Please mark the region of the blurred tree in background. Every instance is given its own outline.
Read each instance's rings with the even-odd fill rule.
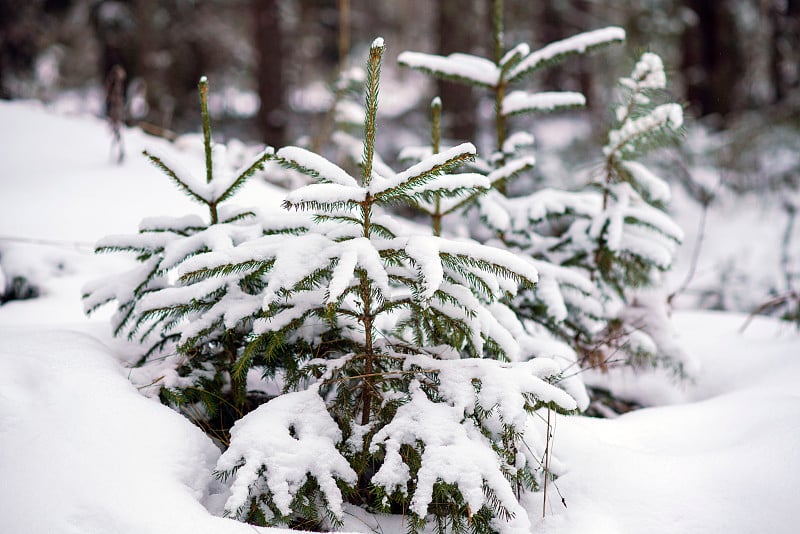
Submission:
[[[108,73],[117,63],[126,70],[129,106],[134,99],[137,107],[129,110],[129,119],[176,131],[196,130],[194,86],[201,75],[209,75],[220,97],[209,105],[223,132],[236,130],[237,135],[278,145],[309,132],[329,104],[324,88],[335,79],[341,53],[347,49],[360,59],[374,36],[381,35],[394,44],[387,56],[387,70],[392,71],[394,55],[407,48],[443,54],[467,50],[491,56],[491,43],[484,42],[490,17],[488,0],[389,1],[347,0],[0,0],[0,97],[55,100],[67,91],[90,99],[90,89],[100,93]],[[715,116],[717,126],[730,125],[749,110],[776,107],[778,116],[797,118],[800,84],[800,0],[580,0],[537,2],[510,0],[505,2],[508,42],[524,41],[539,46],[578,32],[613,24],[624,26],[629,34],[628,49],[615,55],[587,58],[550,70],[539,82],[543,88],[575,89],[587,94],[590,112],[603,114],[610,95],[604,94],[614,76],[625,69],[637,50],[646,47],[660,54],[674,71],[676,97],[686,99],[695,117]],[[457,140],[475,138],[476,113],[481,113],[480,99],[467,88],[442,82],[436,90],[443,97],[446,135]],[[425,110],[430,94],[419,98],[416,110]],[[300,123],[288,123],[289,117],[300,117]],[[347,33],[340,39],[340,25]]]

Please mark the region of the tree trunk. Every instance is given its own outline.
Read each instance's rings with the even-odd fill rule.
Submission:
[[[438,53],[444,55],[455,52],[470,53],[480,31],[476,31],[474,14],[469,2],[461,0],[441,0],[438,4]],[[474,140],[476,131],[476,100],[473,95],[471,86],[439,80],[437,91],[443,102],[443,114],[446,119],[443,124],[446,137],[458,140]]]
[[[256,76],[260,106],[257,116],[258,126],[263,142],[273,146],[281,146],[285,143],[286,129],[286,115],[284,101],[283,50],[280,20],[277,0],[253,0],[253,6],[255,25],[255,48],[258,59]]]
[[[800,0],[789,0],[781,4],[775,3],[769,5],[769,16],[772,28],[770,47],[770,73],[773,89],[773,103],[780,103],[791,93],[793,88],[800,86],[800,75],[797,70],[800,60]]]
[[[703,0],[686,0],[686,6],[697,14],[697,23],[686,28],[683,46],[684,52],[682,68],[686,82],[686,96],[700,115],[718,114],[723,116],[740,109],[744,103],[741,97],[741,82],[744,78],[744,58],[739,44],[740,40],[734,16],[729,1],[721,0],[714,2]]]

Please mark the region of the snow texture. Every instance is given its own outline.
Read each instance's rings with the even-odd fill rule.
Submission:
[[[173,410],[140,396],[108,350],[94,338],[80,333],[36,327],[0,328],[0,429],[0,466],[4,474],[4,489],[0,491],[0,531],[33,534],[104,534],[110,532],[133,534],[144,532],[170,534],[241,534],[254,532],[252,526],[211,516],[200,501],[209,497],[211,470],[219,451],[199,429]]]
[[[582,53],[591,48],[608,43],[623,42],[626,37],[624,29],[617,27],[609,27],[586,32],[558,41],[551,43],[540,49],[530,54],[521,61],[510,71],[508,79],[513,80],[565,54]]]
[[[576,92],[549,92],[531,93],[524,91],[513,91],[504,98],[501,111],[502,115],[508,116],[528,112],[548,112],[561,109],[579,107],[584,106],[586,102],[584,95]]]
[[[225,511],[239,518],[249,505],[250,498],[257,497],[262,492],[269,492],[275,504],[284,516],[291,515],[294,496],[310,476],[316,480],[330,510],[338,517],[342,516],[342,496],[335,480],[340,480],[352,485],[356,482],[357,476],[335,445],[341,440],[341,432],[329,413],[316,388],[312,387],[304,391],[284,394],[264,404],[237,421],[231,431],[230,445],[217,462],[216,471],[223,473],[232,473],[231,494],[225,505]],[[268,518],[271,513],[266,509]]]

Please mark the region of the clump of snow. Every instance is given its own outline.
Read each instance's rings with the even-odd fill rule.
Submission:
[[[444,403],[432,403],[417,385],[413,385],[411,400],[399,408],[393,420],[373,437],[373,451],[380,446],[384,448],[386,457],[382,466],[372,478],[372,483],[385,488],[388,494],[397,489],[403,492],[409,477],[409,471],[400,454],[402,444],[418,447],[420,442],[426,444],[422,453],[421,466],[417,474],[416,489],[411,501],[411,511],[421,517],[427,517],[428,506],[432,501],[434,484],[442,482],[456,485],[470,508],[475,511],[489,505],[484,490],[484,485],[493,491],[500,502],[512,516],[509,521],[496,521],[494,525],[500,533],[527,533],[530,529],[530,521],[525,510],[519,505],[512,489],[502,472],[495,453],[490,444],[470,423],[462,424],[463,411]]]
[[[662,89],[666,87],[666,76],[662,60],[657,54],[651,53],[644,53],[635,66],[630,78],[621,78],[620,83],[637,91],[645,89]]]
[[[541,64],[561,55],[571,53],[581,53],[593,47],[608,43],[623,42],[627,36],[623,28],[616,27],[605,28],[582,33],[562,40],[551,43],[527,56],[509,72],[509,79],[514,79],[536,68]]]
[[[247,508],[251,497],[258,497],[261,491],[268,488],[274,503],[284,516],[291,515],[294,496],[311,475],[317,481],[329,508],[340,520],[342,515],[342,498],[336,479],[355,485],[357,475],[335,447],[341,439],[341,432],[320,397],[316,386],[307,390],[279,396],[238,420],[231,430],[230,446],[218,460],[216,470],[222,473],[232,473],[231,495],[225,505],[225,510],[235,517],[240,517]],[[262,488],[262,478],[267,487]],[[272,513],[266,508],[268,517]]]
[[[660,105],[644,116],[626,120],[619,129],[609,132],[609,141],[602,151],[607,156],[618,151],[631,150],[630,144],[643,135],[661,128],[677,130],[683,125],[683,109],[679,104],[669,103]]]
[[[584,95],[576,92],[551,92],[529,93],[525,91],[513,91],[507,95],[503,101],[501,113],[507,116],[525,112],[538,111],[542,112],[574,107],[584,106],[586,102]]]

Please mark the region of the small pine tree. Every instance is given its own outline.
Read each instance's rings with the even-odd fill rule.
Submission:
[[[631,76],[621,79],[622,102],[615,110],[615,122],[604,148],[601,178],[588,189],[577,193],[544,189],[525,197],[509,200],[510,213],[516,212],[509,241],[562,269],[580,273],[590,279],[602,301],[602,307],[593,318],[601,321],[579,323],[577,314],[568,312],[566,321],[547,326],[563,338],[572,340],[586,366],[607,368],[610,359],[634,364],[663,362],[681,371],[682,352],[669,342],[666,299],[647,295],[638,290],[658,286],[661,273],[670,267],[675,250],[682,237],[681,229],[662,211],[670,196],[669,186],[637,160],[654,148],[674,140],[682,128],[682,107],[673,103],[657,105],[655,100],[665,87],[666,79],[660,57],[648,52],[637,63]],[[517,300],[517,309],[522,317],[537,320],[536,300]],[[545,295],[540,284],[538,299]]]
[[[616,122],[608,134],[608,141],[603,150],[604,159],[602,181],[598,185],[602,193],[602,202],[599,210],[594,213],[584,230],[587,240],[573,241],[575,258],[580,257],[606,297],[619,311],[606,329],[605,336],[613,342],[606,352],[621,349],[628,354],[632,362],[664,360],[682,373],[681,354],[659,345],[660,331],[668,330],[665,298],[645,298],[637,289],[657,286],[660,282],[660,273],[669,269],[676,249],[683,237],[683,232],[663,210],[670,198],[670,187],[638,160],[652,150],[674,141],[682,133],[683,109],[676,103],[656,104],[666,85],[666,78],[660,57],[652,53],[644,53],[636,64],[630,77],[620,79],[622,102],[615,110]],[[591,252],[585,250],[586,243],[591,243]],[[628,341],[619,344],[620,335]]]
[[[183,169],[166,154],[145,151],[146,157],[192,200],[208,209],[208,220],[193,215],[180,217],[155,217],[142,220],[137,234],[104,237],[97,245],[97,253],[122,252],[134,254],[139,265],[127,273],[117,274],[88,284],[83,288],[84,309],[89,314],[108,302],[117,301],[117,310],[112,320],[113,335],[136,339],[148,348],[137,365],[156,365],[162,400],[185,407],[211,434],[224,440],[220,427],[208,421],[223,411],[242,414],[244,401],[244,382],[232,373],[232,366],[244,344],[247,323],[202,322],[198,317],[213,306],[213,301],[198,299],[173,280],[180,265],[192,256],[213,249],[230,247],[263,234],[264,229],[252,210],[227,209],[227,201],[261,168],[273,151],[266,150],[237,172],[231,173],[224,169],[224,146],[212,144],[207,105],[208,82],[204,77],[199,84],[205,158],[205,180],[199,179]],[[251,295],[256,288],[222,279],[210,292],[216,295]]]
[[[493,188],[455,206],[457,210],[474,207],[491,236],[480,230],[484,242],[492,242],[533,258],[541,276],[536,291],[522,291],[511,306],[530,332],[546,332],[576,348],[584,365],[605,367],[610,354],[622,350],[630,355],[628,362],[680,358],[679,351],[665,343],[662,347],[643,331],[664,329],[667,312],[664,303],[632,291],[637,287],[658,285],[656,272],[669,268],[675,246],[680,241],[681,231],[660,209],[668,198],[670,188],[636,160],[648,150],[663,143],[681,126],[681,108],[676,104],[650,105],[654,93],[664,88],[663,66],[659,74],[644,72],[661,60],[652,54],[646,55],[632,76],[622,83],[629,96],[617,112],[617,123],[604,150],[604,177],[597,190],[573,191],[545,189],[512,198],[505,194],[505,183],[532,168],[536,160],[525,152],[534,139],[525,132],[508,133],[508,119],[515,115],[579,107],[586,103],[582,94],[567,92],[532,93],[508,88],[543,67],[550,66],[569,57],[625,40],[624,30],[613,27],[587,32],[550,44],[532,53],[524,43],[506,52],[503,43],[502,0],[492,2],[494,61],[459,52],[445,57],[406,51],[398,57],[401,64],[439,77],[491,90],[495,103],[496,151],[475,165],[478,171],[490,177]],[[625,227],[625,245],[619,245],[620,231]]]
[[[335,527],[342,521],[344,499],[386,511],[409,511],[410,530],[416,532],[432,521],[442,531],[527,532],[531,523],[518,497],[536,489],[541,475],[529,414],[543,405],[564,413],[576,409],[576,401],[562,389],[548,383],[557,379],[559,368],[549,359],[527,360],[508,325],[513,314],[499,301],[537,280],[534,265],[509,252],[472,242],[408,233],[409,226],[382,209],[389,206],[471,194],[490,185],[484,176],[446,174],[474,156],[475,148],[467,143],[428,157],[403,172],[384,177],[374,167],[378,84],[384,43],[379,38],[371,47],[367,72],[366,117],[360,180],[318,155],[295,146],[280,149],[268,158],[318,181],[289,193],[284,206],[311,214],[314,223],[291,234],[268,235],[230,248],[199,253],[179,266],[180,281],[198,303],[215,298],[214,287],[226,280],[248,280],[261,289],[254,300],[259,306],[247,346],[235,366],[243,370],[262,360],[268,374],[282,372],[288,392],[257,408],[233,426],[230,446],[216,465],[220,477],[230,483],[231,494],[225,506],[228,515],[256,523]],[[252,317],[251,301],[225,295],[213,304],[231,324]],[[292,348],[287,358],[276,356],[286,345]],[[201,322],[210,309],[197,309]]]
[[[538,335],[548,333],[574,346],[578,339],[589,339],[604,326],[606,315],[600,293],[586,271],[562,261],[558,255],[548,253],[557,243],[540,224],[546,220],[559,224],[554,219],[575,209],[585,210],[587,202],[584,195],[566,191],[545,190],[513,199],[506,195],[506,184],[535,167],[535,158],[530,153],[533,137],[525,131],[509,132],[508,121],[512,116],[569,109],[585,105],[585,96],[574,92],[530,92],[523,89],[509,90],[542,68],[559,63],[571,57],[624,41],[626,33],[621,28],[609,27],[576,35],[531,52],[527,44],[521,43],[506,52],[503,41],[503,1],[493,0],[492,5],[494,60],[457,52],[446,57],[406,51],[397,58],[401,64],[443,79],[464,83],[490,91],[495,103],[494,129],[495,145],[490,156],[476,161],[473,168],[489,178],[492,188],[441,208],[435,214],[423,205],[422,210],[430,212],[436,228],[441,218],[451,213],[472,209],[478,213],[485,229],[477,231],[483,240],[531,257],[540,275],[537,291],[521,291],[512,306],[519,317],[528,321],[527,328]],[[564,366],[570,366],[575,361],[574,356],[565,358]],[[552,345],[547,345],[544,351],[552,351]]]

